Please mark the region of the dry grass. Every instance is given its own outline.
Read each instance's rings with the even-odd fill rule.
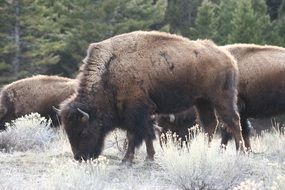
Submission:
[[[74,161],[67,138],[62,130],[55,130],[47,127],[48,121],[41,118],[37,114],[33,114],[12,123],[13,127],[7,131],[0,134],[0,146],[3,150],[0,154],[0,189],[123,189],[244,189],[283,189],[285,185],[285,137],[275,133],[266,133],[261,137],[257,137],[252,139],[254,153],[250,155],[237,155],[233,143],[229,144],[226,152],[220,153],[219,148],[219,139],[216,137],[209,148],[205,136],[199,132],[187,148],[182,148],[168,135],[168,143],[162,151],[158,142],[155,142],[157,154],[153,163],[144,162],[145,155],[144,145],[137,151],[135,164],[131,166],[121,165],[120,161],[123,156],[122,148],[126,133],[120,131],[116,131],[108,136],[103,154],[98,159],[91,162],[80,164]]]

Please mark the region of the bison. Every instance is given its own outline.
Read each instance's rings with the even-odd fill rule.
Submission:
[[[52,106],[58,106],[63,100],[67,99],[70,95],[74,94],[78,84],[76,80],[62,77],[54,76],[49,76],[40,75],[36,76],[19,80],[12,83],[3,87],[0,94],[0,129],[3,130],[5,129],[5,122],[8,122],[16,118],[32,112],[37,112],[46,117],[51,117],[53,125],[58,125],[58,121],[56,115],[56,113],[52,110]]]
[[[201,121],[205,128],[209,130],[210,138],[214,132],[217,124],[214,108],[223,120],[232,129],[236,142],[237,150],[242,140],[239,116],[236,106],[237,92],[238,70],[234,59],[228,52],[217,47],[212,41],[206,40],[191,41],[183,37],[166,33],[152,31],[152,32],[137,31],[116,36],[97,43],[91,43],[87,51],[87,55],[83,62],[82,72],[78,75],[79,85],[76,95],[60,104],[60,116],[65,130],[68,136],[75,159],[80,161],[99,157],[102,150],[106,134],[117,127],[127,131],[128,147],[122,162],[132,162],[136,147],[146,140],[148,158],[153,160],[154,152],[152,141],[155,137],[151,114],[165,114],[178,112],[195,105],[199,112]]]
[[[239,75],[238,94],[238,104],[241,121],[242,133],[245,143],[246,148],[250,150],[250,142],[249,137],[250,133],[250,125],[248,121],[248,118],[262,119],[277,115],[285,112],[285,48],[265,45],[265,46],[250,44],[235,44],[223,46],[221,48],[228,51],[236,58],[240,76]],[[160,127],[173,128],[179,128],[179,130],[185,126],[191,126],[194,120],[193,118],[197,117],[195,112],[193,112],[193,107],[181,113],[174,114],[176,122],[170,122],[168,119],[168,124],[161,122],[157,124],[162,126]],[[222,128],[222,144],[227,145],[228,141],[232,136],[228,130],[230,128]],[[187,121],[182,124],[178,124],[177,121]],[[186,135],[187,128],[184,128],[184,133],[182,136]]]
[[[242,129],[242,134],[247,148],[250,148],[249,133],[249,126],[246,118],[266,118],[280,114],[285,112],[285,48],[273,46],[262,46],[250,44],[236,44],[224,46],[221,48],[228,50],[237,60],[240,76],[238,88],[239,97],[240,113]],[[228,141],[228,135],[222,135],[222,143],[226,145]]]
[[[186,141],[188,136],[189,136],[189,131],[188,129],[193,127],[194,125],[199,124],[199,121],[197,117],[196,111],[194,106],[192,107],[179,113],[173,114],[157,114],[153,116],[154,121],[159,127],[160,128],[156,128],[158,132],[159,136],[163,133],[165,133],[169,130],[173,133],[175,133],[182,141]]]

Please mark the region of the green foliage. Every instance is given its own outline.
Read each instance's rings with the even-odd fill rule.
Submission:
[[[165,14],[165,20],[168,25],[169,23],[169,29],[171,33],[179,33],[185,36],[191,37],[188,35],[190,35],[189,28],[193,26],[194,26],[196,16],[198,7],[202,4],[202,0],[168,0],[167,6]]]
[[[10,66],[7,62],[12,61],[11,56],[14,49],[13,44],[9,42],[12,40],[10,35],[13,24],[15,19],[11,16],[11,14],[13,11],[13,10],[8,1],[0,1],[0,48],[0,60],[1,64],[0,68],[0,72],[4,70],[5,71],[10,68]]]
[[[152,0],[128,0],[130,1],[123,0],[126,2],[122,2],[117,8],[116,16],[115,14],[114,17],[114,21],[115,19],[114,28],[114,33],[112,34],[118,34],[126,32],[128,32],[136,30],[149,30],[152,24],[154,23],[161,22],[164,18],[164,14],[166,5],[166,1],[162,0],[158,1],[155,5],[152,5]]]
[[[192,33],[191,38],[193,39],[202,38],[200,39],[207,38],[213,39],[218,35],[217,32],[217,25],[215,16],[215,12],[217,8],[216,5],[207,0],[204,0],[202,4],[198,9],[198,13],[197,16],[195,23],[195,28],[193,28],[191,29]]]
[[[198,14],[195,23],[195,27],[191,28],[192,38],[210,38],[220,45],[232,43],[254,43],[261,44],[284,45],[284,39],[283,35],[284,31],[284,23],[282,23],[282,19],[275,20],[271,22],[269,17],[265,0],[227,0],[213,1],[205,0],[202,5],[198,9]]]
[[[0,6],[0,86],[2,81],[6,82],[34,74],[53,74],[73,77],[77,74],[78,64],[85,56],[87,47],[91,43],[100,41],[115,35],[136,30],[161,30],[173,33],[177,33],[192,39],[201,38],[213,39],[216,43],[221,45],[231,43],[250,43],[269,44],[285,46],[285,0],[260,0],[142,0],[18,0],[1,0]]]
[[[56,0],[47,1],[43,0],[18,0],[20,9],[19,15],[14,14],[17,0],[13,1],[6,0],[0,2],[1,8],[0,22],[5,24],[0,26],[0,35],[1,39],[0,44],[0,72],[4,73],[5,77],[12,74],[15,66],[13,59],[16,55],[15,33],[14,32],[16,17],[19,18],[20,43],[19,44],[19,73],[14,73],[16,78],[23,77],[25,72],[27,75],[40,73],[61,74],[71,76],[78,70],[78,64],[85,55],[88,44],[105,39],[114,35],[135,30],[149,30],[154,23],[158,23],[164,21],[164,14],[166,6],[166,0],[159,0],[153,5],[152,0],[79,0]]]
[[[38,65],[55,64],[59,62],[59,57],[58,53],[65,45],[63,34],[59,30],[59,26],[53,15],[54,13],[44,0],[26,0],[18,1],[20,0],[10,1],[6,0],[1,2],[3,6],[1,10],[7,14],[1,14],[0,18],[1,22],[6,24],[0,26],[1,36],[1,48],[0,61],[2,62],[0,70],[10,70],[3,75],[10,75],[12,74],[17,78],[23,77],[22,73],[31,73],[36,74],[36,70],[42,66],[36,66]],[[15,58],[17,58],[17,62],[15,62]]]
[[[253,7],[252,6],[252,2],[248,0],[240,0],[237,5],[237,7],[234,12],[233,15],[232,25],[233,27],[229,37],[229,42],[232,43],[262,43],[262,39],[261,35],[262,31],[261,25],[259,25],[258,18],[254,11]]]
[[[4,62],[0,62],[0,71],[3,70],[5,70],[9,68],[9,65],[8,64]]]
[[[278,18],[284,18],[285,16],[285,0],[282,0],[282,1],[278,10]]]
[[[233,27],[231,22],[232,20],[234,11],[236,7],[237,1],[235,0],[221,0],[218,6],[216,14],[217,24],[217,32],[218,34],[215,39],[216,42],[223,45],[228,43],[229,34],[231,33]]]

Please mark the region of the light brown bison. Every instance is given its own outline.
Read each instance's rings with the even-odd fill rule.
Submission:
[[[12,83],[3,87],[0,94],[0,128],[1,130],[5,129],[5,122],[8,122],[16,118],[32,112],[37,112],[46,117],[50,117],[52,119],[53,125],[59,125],[56,117],[56,113],[52,110],[52,106],[58,106],[63,100],[67,99],[70,95],[74,94],[77,88],[78,84],[75,79],[71,79],[55,76],[48,76],[40,75],[32,77],[19,80]]]
[[[165,114],[179,112],[195,104],[200,115],[201,122],[208,131],[211,137],[214,132],[217,122],[214,112],[214,107],[223,120],[234,132],[237,149],[242,140],[239,117],[236,107],[237,92],[236,88],[238,75],[236,63],[229,53],[217,47],[213,42],[206,40],[191,41],[182,37],[165,33],[137,31],[113,37],[98,43],[94,43],[89,46],[82,71],[78,78],[80,82],[77,94],[63,103],[60,107],[60,115],[67,134],[76,160],[84,160],[98,157],[102,150],[106,134],[117,127],[127,130],[128,146],[126,154],[123,161],[133,161],[135,149],[145,139],[148,150],[148,158],[153,160],[154,152],[152,141],[155,137],[151,114]]]
[[[258,119],[268,118],[285,112],[285,49],[280,47],[272,46],[264,46],[249,44],[235,44],[233,45],[222,46],[222,49],[227,50],[237,59],[237,63],[240,75],[238,89],[238,105],[241,119],[242,131],[246,148],[250,149],[249,135],[250,130],[248,118],[260,118]],[[195,112],[193,112],[193,108],[191,108],[183,113],[174,114],[176,120],[178,121],[183,120],[188,121],[184,119],[187,115],[189,122],[182,125],[182,126],[187,126],[192,124],[191,120],[195,117]],[[222,128],[222,144],[226,145],[231,136],[231,134],[224,128]],[[179,128],[181,131],[181,126],[176,125],[174,122],[169,122],[168,125],[161,123],[162,128],[165,125],[168,129],[170,124],[173,128]],[[188,131],[184,128],[184,132]],[[258,126],[254,127],[258,129]],[[181,135],[188,134],[186,133]]]

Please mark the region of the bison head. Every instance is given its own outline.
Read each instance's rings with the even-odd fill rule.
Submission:
[[[65,130],[68,136],[75,159],[81,161],[82,159],[84,160],[96,158],[99,156],[102,150],[106,131],[102,124],[96,115],[96,111],[92,110],[82,103],[70,102],[65,105],[63,105],[60,112],[60,116]]]

